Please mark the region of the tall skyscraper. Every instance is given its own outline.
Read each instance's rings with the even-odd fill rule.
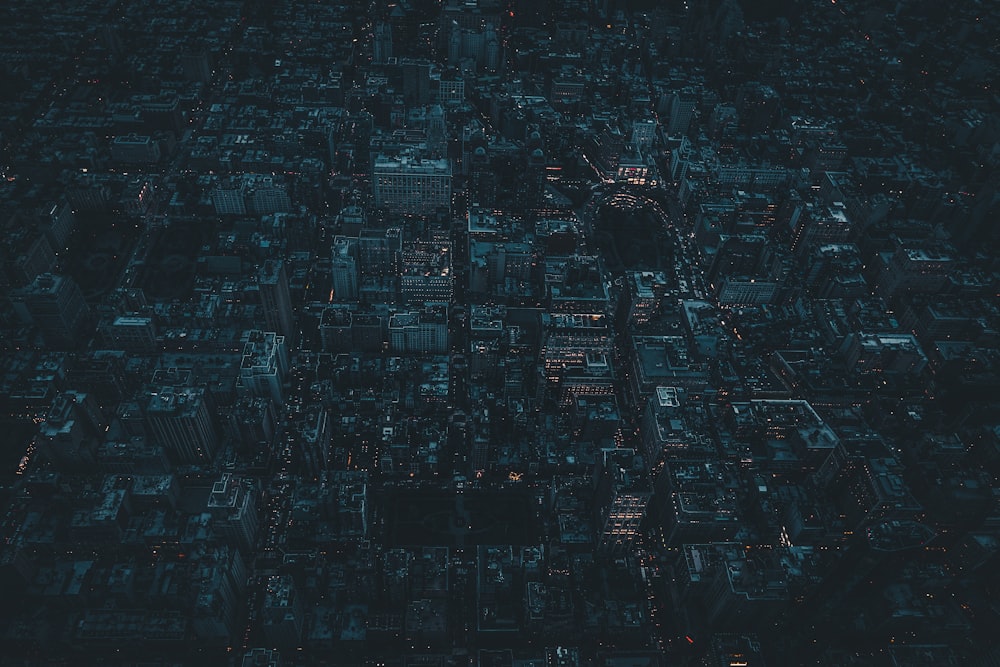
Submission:
[[[261,268],[258,274],[258,287],[267,331],[273,331],[285,337],[286,343],[290,342],[294,345],[296,331],[287,274],[284,262],[280,260],[267,260]]]
[[[357,239],[344,236],[337,236],[334,240],[331,267],[333,298],[339,301],[348,300],[357,300],[359,275]]]
[[[684,89],[674,93],[669,102],[669,118],[667,131],[671,135],[686,134],[689,128],[695,107],[697,92],[693,89]]]
[[[375,64],[386,64],[393,55],[392,42],[392,32],[391,25],[386,23],[379,23],[374,26],[373,47],[373,60]]]
[[[216,530],[228,543],[236,545],[241,552],[248,553],[254,548],[258,525],[258,514],[254,498],[255,494],[252,487],[252,480],[243,480],[233,477],[232,473],[226,472],[213,485],[211,494],[207,503],[207,509],[213,517]]]
[[[617,555],[625,554],[636,542],[639,536],[639,529],[652,493],[652,486],[645,472],[642,458],[631,449],[620,448],[603,451],[602,471],[595,497],[595,507],[600,528],[598,549],[606,553]]]
[[[276,405],[280,405],[284,399],[282,386],[288,369],[288,361],[284,338],[272,332],[263,332],[256,329],[244,334],[244,347],[239,376],[237,380],[237,391],[244,395],[270,398]]]
[[[79,346],[84,340],[87,332],[90,315],[89,309],[77,284],[71,277],[47,273],[38,275],[30,285],[12,292],[12,300],[16,310],[23,321],[36,327],[43,338],[47,347],[51,349],[72,349]]]
[[[262,612],[264,634],[267,642],[280,648],[298,647],[302,640],[304,624],[302,600],[298,596],[291,574],[271,575],[267,581]]]
[[[61,470],[79,470],[94,465],[94,453],[97,447],[99,435],[103,433],[107,421],[103,416],[95,398],[89,394],[73,391],[67,391],[57,395],[54,399],[45,419],[39,426],[37,442],[39,452]]]
[[[183,387],[164,387],[150,394],[145,412],[146,420],[150,431],[158,442],[175,462],[185,464],[210,463],[218,447],[218,435],[210,413],[205,388]]]

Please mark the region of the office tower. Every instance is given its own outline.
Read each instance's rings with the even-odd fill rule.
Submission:
[[[217,214],[221,216],[235,216],[246,215],[247,209],[246,184],[242,181],[230,181],[224,184],[220,183],[211,193],[211,199]]]
[[[111,144],[110,153],[113,161],[123,164],[149,164],[159,162],[161,155],[159,144],[152,136],[129,134],[115,137]]]
[[[687,449],[686,437],[674,429],[674,421],[681,427],[680,416],[681,397],[677,387],[665,386],[658,386],[654,395],[648,398],[643,412],[640,430],[647,464],[655,470],[665,457],[672,456]]]
[[[182,54],[180,58],[184,78],[189,81],[199,82],[203,84],[210,83],[212,76],[212,68],[211,55],[206,48],[195,48]]]
[[[294,315],[285,264],[282,260],[267,260],[261,268],[258,274],[258,283],[259,291],[266,329],[285,337],[286,344],[294,345],[295,333]]]
[[[243,559],[238,551],[227,546],[215,546],[194,561],[188,561],[192,569],[191,583],[200,589],[192,612],[191,627],[197,638],[202,640],[228,643],[235,635],[246,605],[245,590],[247,575]]]
[[[295,439],[297,446],[296,455],[299,469],[304,476],[317,478],[324,474],[328,467],[329,463],[331,440],[331,427],[330,412],[323,406],[315,403],[307,406],[304,412],[297,417],[294,426]]]
[[[426,117],[427,133],[427,147],[431,157],[444,157],[447,153],[447,131],[443,107],[439,104],[435,104],[428,108]]]
[[[668,284],[666,274],[661,271],[636,271],[626,274],[627,285],[629,294],[628,307],[628,323],[638,326],[644,326],[660,314],[663,299],[667,292]]]
[[[475,145],[468,157],[463,164],[469,175],[468,184],[468,189],[470,200],[490,209],[496,204],[499,178],[496,170],[494,170],[487,149],[484,145]]]
[[[448,64],[456,66],[459,64],[462,54],[462,31],[456,28],[450,34],[448,38],[447,59]]]
[[[587,367],[589,359],[610,357],[612,353],[613,333],[608,318],[602,314],[584,314],[552,313],[542,315],[542,323],[545,331],[543,344],[540,349],[540,355],[546,379],[558,383],[570,372],[582,370]]]
[[[386,208],[390,213],[405,214],[432,214],[440,210],[450,211],[452,171],[450,161],[446,159],[426,160],[405,155],[393,158],[381,156],[374,159],[373,180],[375,206]]]
[[[542,206],[544,199],[546,183],[546,158],[538,133],[534,132],[529,140],[529,146],[534,143],[534,147],[529,149],[525,155],[520,182],[521,190],[520,207],[531,208]]]
[[[69,239],[75,226],[76,220],[70,203],[66,201],[60,202],[50,202],[40,207],[38,211],[38,227],[45,235],[55,251],[60,251],[68,246]]]
[[[398,275],[399,257],[402,250],[402,236],[401,229],[397,227],[391,227],[387,229],[363,229],[357,240],[359,272],[362,277],[366,278],[385,277],[390,276],[394,277]]]
[[[947,285],[949,276],[954,272],[957,262],[951,246],[945,243],[934,244],[930,243],[920,244],[896,241],[896,246],[891,253],[881,253],[876,266],[875,290],[881,298],[889,299],[906,294],[939,292]]]
[[[496,294],[514,294],[533,277],[533,268],[539,256],[533,250],[532,245],[527,243],[506,243],[472,240],[470,237],[469,246],[470,264],[472,268],[469,275],[469,291],[474,292]]]
[[[402,64],[403,88],[403,95],[407,104],[413,106],[422,106],[428,104],[431,99],[431,62],[423,60],[404,60]]]
[[[357,300],[359,293],[358,285],[359,281],[358,252],[358,244],[357,239],[344,236],[337,236],[334,240],[331,266],[332,286],[332,298],[339,301],[350,300]]]
[[[36,441],[39,453],[50,461],[58,469],[66,471],[78,471],[94,464],[94,457],[99,435],[103,433],[107,423],[94,397],[88,394],[74,391],[65,391],[55,397],[45,419],[39,426],[38,437]]]
[[[384,23],[379,23],[374,26],[373,45],[373,62],[376,64],[385,64],[393,57],[392,40],[392,29],[390,24]]]
[[[100,405],[107,406],[110,412],[132,389],[126,367],[128,356],[123,350],[96,350],[86,354],[76,355],[67,360],[65,371],[66,385],[94,395]]]
[[[780,289],[784,285],[789,265],[786,257],[769,243],[768,238],[762,234],[739,234],[733,236],[721,235],[715,258],[706,276],[720,303],[749,305],[771,303],[780,296]]]
[[[4,231],[5,242],[0,248],[0,289],[10,287],[19,287],[29,284],[40,274],[52,271],[56,266],[56,257],[50,242],[45,235],[35,229],[19,224],[21,220],[14,220],[15,224],[10,224]]]
[[[182,387],[168,387],[152,392],[146,405],[146,422],[155,439],[175,462],[185,464],[211,463],[218,445],[218,435],[209,410],[208,397],[204,388]]]
[[[387,340],[387,321],[383,315],[375,313],[352,314],[351,331],[351,349],[357,351],[377,352],[382,351]]]
[[[100,330],[105,341],[111,348],[137,354],[152,354],[157,350],[156,330],[153,318],[144,316],[123,315],[115,317],[112,321],[101,325]]]
[[[349,539],[353,538],[364,539],[369,538],[369,514],[370,508],[368,496],[368,473],[359,471],[342,471],[327,472],[330,487],[335,490],[332,495],[336,496],[337,534],[340,539]]]
[[[400,272],[400,292],[403,303],[450,302],[454,288],[454,272],[452,268],[451,244],[446,242],[433,243],[427,242],[413,242],[406,244],[401,255]]]
[[[132,99],[141,100],[139,104],[143,120],[146,127],[154,131],[172,132],[176,137],[181,135],[186,126],[185,112],[176,93],[165,92],[156,96],[150,95],[142,95]]]
[[[302,639],[304,623],[302,602],[298,595],[291,575],[271,575],[267,581],[262,612],[264,634],[268,644],[282,648],[300,646]]]
[[[442,354],[448,352],[447,308],[428,308],[418,312],[397,313],[391,316],[389,324],[389,336],[391,349],[398,352],[411,352],[421,354]]]
[[[43,338],[48,349],[63,350],[76,348],[85,341],[90,317],[90,311],[76,282],[68,276],[45,273],[38,275],[31,284],[23,288],[12,291],[11,296],[15,309],[22,320],[35,326]]]
[[[635,545],[640,535],[639,529],[652,493],[652,487],[646,474],[642,458],[630,448],[604,449],[601,474],[595,494],[595,507],[599,529],[598,550],[614,555],[624,555]]]
[[[625,147],[625,139],[619,130],[606,124],[600,132],[595,132],[591,138],[587,150],[588,155],[597,168],[606,176],[616,174],[620,157]]]
[[[649,118],[634,120],[631,125],[632,129],[630,139],[631,144],[644,151],[652,147],[656,137],[656,133],[657,125],[655,119]]]
[[[226,471],[214,484],[207,503],[207,510],[212,515],[216,532],[226,543],[236,545],[241,552],[246,554],[252,551],[255,545],[258,526],[258,518],[253,481],[241,479]]]
[[[580,442],[589,442],[596,443],[603,442],[610,443],[621,425],[621,413],[619,409],[617,400],[613,394],[607,395],[588,395],[581,393],[573,393],[570,411],[570,423],[574,429],[573,434]]]
[[[737,92],[735,103],[739,117],[739,129],[746,134],[757,134],[768,130],[777,116],[780,108],[780,99],[775,89],[768,85],[749,82],[742,85]]]
[[[607,313],[610,305],[609,290],[599,256],[589,255],[575,255],[567,258],[555,258],[545,263],[544,269],[550,310],[554,312],[560,312],[584,314]]]
[[[270,176],[254,175],[248,175],[244,177],[247,200],[251,213],[258,215],[267,215],[275,213],[292,211],[292,204],[286,187]]]
[[[488,25],[485,32],[484,41],[484,59],[481,65],[491,72],[496,72],[500,67],[502,63],[501,58],[502,52],[502,48],[500,40],[493,25]]]
[[[686,88],[673,94],[670,99],[667,131],[670,136],[687,134],[696,104],[697,92],[692,88]]]
[[[235,446],[244,450],[254,450],[273,441],[276,432],[277,410],[274,404],[270,399],[251,396],[239,399],[227,412],[227,432],[232,436]]]
[[[270,398],[276,405],[281,405],[284,399],[283,392],[283,385],[288,369],[288,360],[284,337],[271,332],[253,330],[245,333],[243,338],[244,346],[237,386],[237,392],[245,396],[254,396]]]
[[[352,323],[353,317],[351,311],[339,304],[326,306],[322,311],[320,316],[319,333],[323,352],[350,352],[352,348]]]
[[[817,206],[806,204],[792,233],[791,250],[799,256],[803,256],[813,249],[823,245],[846,243],[852,235],[853,226],[844,203],[840,202],[836,202],[828,206]]]

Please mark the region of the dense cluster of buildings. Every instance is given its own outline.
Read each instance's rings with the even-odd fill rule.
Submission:
[[[0,595],[0,638],[15,664],[472,666],[996,665],[1000,550],[1000,352],[998,284],[1000,124],[994,32],[999,9],[979,0],[953,8],[920,0],[757,3],[499,0],[314,3],[300,0],[110,3],[83,1],[45,9],[13,1],[0,28],[0,88],[10,92],[0,136],[0,393]]]

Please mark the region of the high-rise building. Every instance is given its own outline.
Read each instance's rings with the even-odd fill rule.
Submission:
[[[882,253],[878,262],[875,286],[878,295],[886,299],[891,299],[901,294],[926,292],[933,293],[940,291],[947,284],[949,275],[953,272],[957,263],[951,247],[947,244],[912,245],[897,241],[896,246],[890,254]]]
[[[56,395],[44,420],[39,426],[37,442],[39,453],[53,463],[55,467],[64,470],[79,470],[93,465],[99,434],[103,433],[106,421],[94,397],[88,394],[72,391],[67,391]]]
[[[233,182],[223,185],[221,184],[211,191],[211,200],[214,206],[216,213],[221,216],[230,215],[245,215],[247,212],[245,183],[240,182]]]
[[[391,213],[412,214],[431,214],[441,209],[450,211],[452,172],[450,161],[446,159],[423,160],[409,156],[394,158],[380,156],[374,159],[373,176],[373,186],[376,206],[387,208]]]
[[[588,362],[588,355],[592,358],[607,358],[611,356],[613,338],[609,320],[604,314],[584,314],[552,313],[541,316],[545,332],[544,342],[539,351],[546,379],[552,382],[559,382],[570,372],[586,369]]]
[[[684,89],[675,93],[670,97],[669,108],[669,116],[667,128],[668,134],[672,136],[680,134],[687,134],[695,107],[697,99],[697,92],[693,89]]]
[[[373,62],[376,64],[386,64],[393,55],[392,42],[392,29],[390,24],[386,23],[379,23],[374,26],[373,47]]]
[[[68,201],[54,202],[50,201],[38,209],[38,227],[45,235],[54,250],[58,251],[67,247],[72,232],[76,222],[72,207]]]
[[[399,257],[402,247],[402,236],[401,229],[397,227],[391,227],[387,229],[368,229],[362,230],[358,238],[358,266],[360,275],[366,278],[390,276],[394,277],[398,275]]]
[[[610,303],[609,289],[601,263],[600,257],[591,255],[576,255],[566,258],[552,258],[544,264],[544,279],[546,286],[550,310],[554,312],[589,314],[608,312]]]
[[[845,206],[842,202],[836,202],[829,206],[820,207],[807,204],[793,232],[791,247],[792,251],[801,256],[817,247],[828,244],[839,244],[847,242],[852,234],[853,228]]]
[[[448,136],[443,107],[439,104],[435,104],[428,108],[426,116],[426,126],[428,151],[432,157],[441,157],[447,154],[447,144]]]
[[[150,432],[175,462],[186,464],[207,463],[212,461],[218,445],[218,434],[208,406],[207,395],[204,388],[167,386],[152,392],[146,405],[145,416]]]
[[[244,347],[239,376],[237,380],[237,393],[270,398],[277,405],[281,405],[284,399],[282,386],[288,369],[288,361],[284,337],[271,332],[253,330],[244,334]]]
[[[185,80],[199,82],[205,85],[211,81],[212,69],[211,54],[204,48],[188,50],[180,55],[180,60]]]
[[[543,149],[540,145],[541,141],[538,132],[533,132],[532,136],[534,140],[529,139],[529,145],[534,143],[534,147],[527,151],[524,157],[522,176],[519,180],[520,186],[519,191],[521,201],[520,206],[524,208],[535,208],[543,205],[546,185],[546,168],[547,160]]]
[[[418,312],[395,313],[390,319],[389,330],[390,346],[394,351],[424,354],[442,354],[448,352],[448,337],[447,310],[443,308],[428,308]]]
[[[138,354],[151,354],[155,351],[157,346],[155,325],[153,319],[147,316],[123,315],[114,318],[111,322],[104,323],[100,328],[105,340],[112,348]]]
[[[452,267],[451,244],[446,242],[433,243],[427,242],[412,242],[405,245],[401,258],[400,292],[403,303],[450,302],[454,288],[454,273]]]
[[[601,474],[595,494],[595,505],[597,524],[601,526],[598,541],[598,549],[606,553],[620,555],[628,552],[637,541],[641,522],[652,494],[652,487],[646,473],[642,458],[630,448],[604,449]]]
[[[125,164],[146,164],[158,162],[161,156],[159,143],[149,136],[142,136],[131,134],[115,137],[111,144],[111,156],[113,161]]]
[[[255,175],[243,177],[246,182],[247,199],[252,213],[259,215],[266,215],[281,212],[292,212],[292,204],[286,187],[270,176]]]
[[[52,271],[56,266],[56,256],[48,238],[37,230],[22,225],[4,230],[5,245],[0,249],[0,287],[13,286],[17,287],[29,284],[40,274]]]
[[[238,551],[226,545],[212,548],[209,552],[188,563],[193,568],[192,584],[201,587],[192,612],[192,628],[197,638],[209,641],[228,642],[235,636],[245,605],[245,588],[247,576],[243,560]]]
[[[35,326],[43,338],[47,347],[55,350],[76,348],[84,341],[87,331],[90,318],[90,311],[76,282],[68,276],[46,273],[38,275],[30,285],[12,292],[11,297],[17,312],[22,320]]]
[[[337,236],[334,240],[331,267],[333,298],[339,301],[348,300],[357,300],[359,293],[358,287],[359,279],[358,254],[358,246],[357,239],[344,236]]]
[[[630,139],[631,144],[642,150],[646,150],[652,147],[656,137],[656,133],[657,125],[655,119],[649,118],[645,118],[632,121],[632,129]]]
[[[285,337],[286,344],[294,344],[296,330],[287,273],[284,262],[280,260],[267,260],[261,268],[258,274],[258,287],[267,330]]]
[[[207,504],[207,510],[212,515],[216,532],[229,544],[236,545],[243,554],[249,553],[254,549],[258,525],[258,516],[252,480],[245,480],[235,477],[227,471],[214,483]]]
[[[348,352],[352,350],[352,333],[353,317],[352,312],[341,304],[333,304],[325,307],[320,314],[319,332],[323,352],[333,353],[342,352]]]
[[[486,146],[482,145],[474,145],[463,162],[463,167],[469,175],[467,188],[470,196],[470,200],[488,208],[494,206],[497,200],[498,174],[494,168]],[[470,141],[467,145],[471,146],[476,142]]]
[[[642,326],[647,324],[660,314],[663,299],[666,294],[668,283],[665,272],[637,271],[626,274],[627,284],[629,292],[628,313],[628,322],[635,325]]]
[[[742,132],[748,134],[756,134],[768,130],[777,116],[780,108],[780,98],[775,89],[771,86],[754,82],[747,82],[742,85],[737,92],[735,103],[739,117],[739,127]]]
[[[406,104],[417,106],[423,106],[431,101],[431,62],[424,60],[417,60],[407,59],[402,62],[403,94]]]
[[[304,623],[302,602],[298,595],[291,574],[269,576],[267,582],[262,613],[264,634],[268,644],[283,648],[299,646],[302,640]]]

